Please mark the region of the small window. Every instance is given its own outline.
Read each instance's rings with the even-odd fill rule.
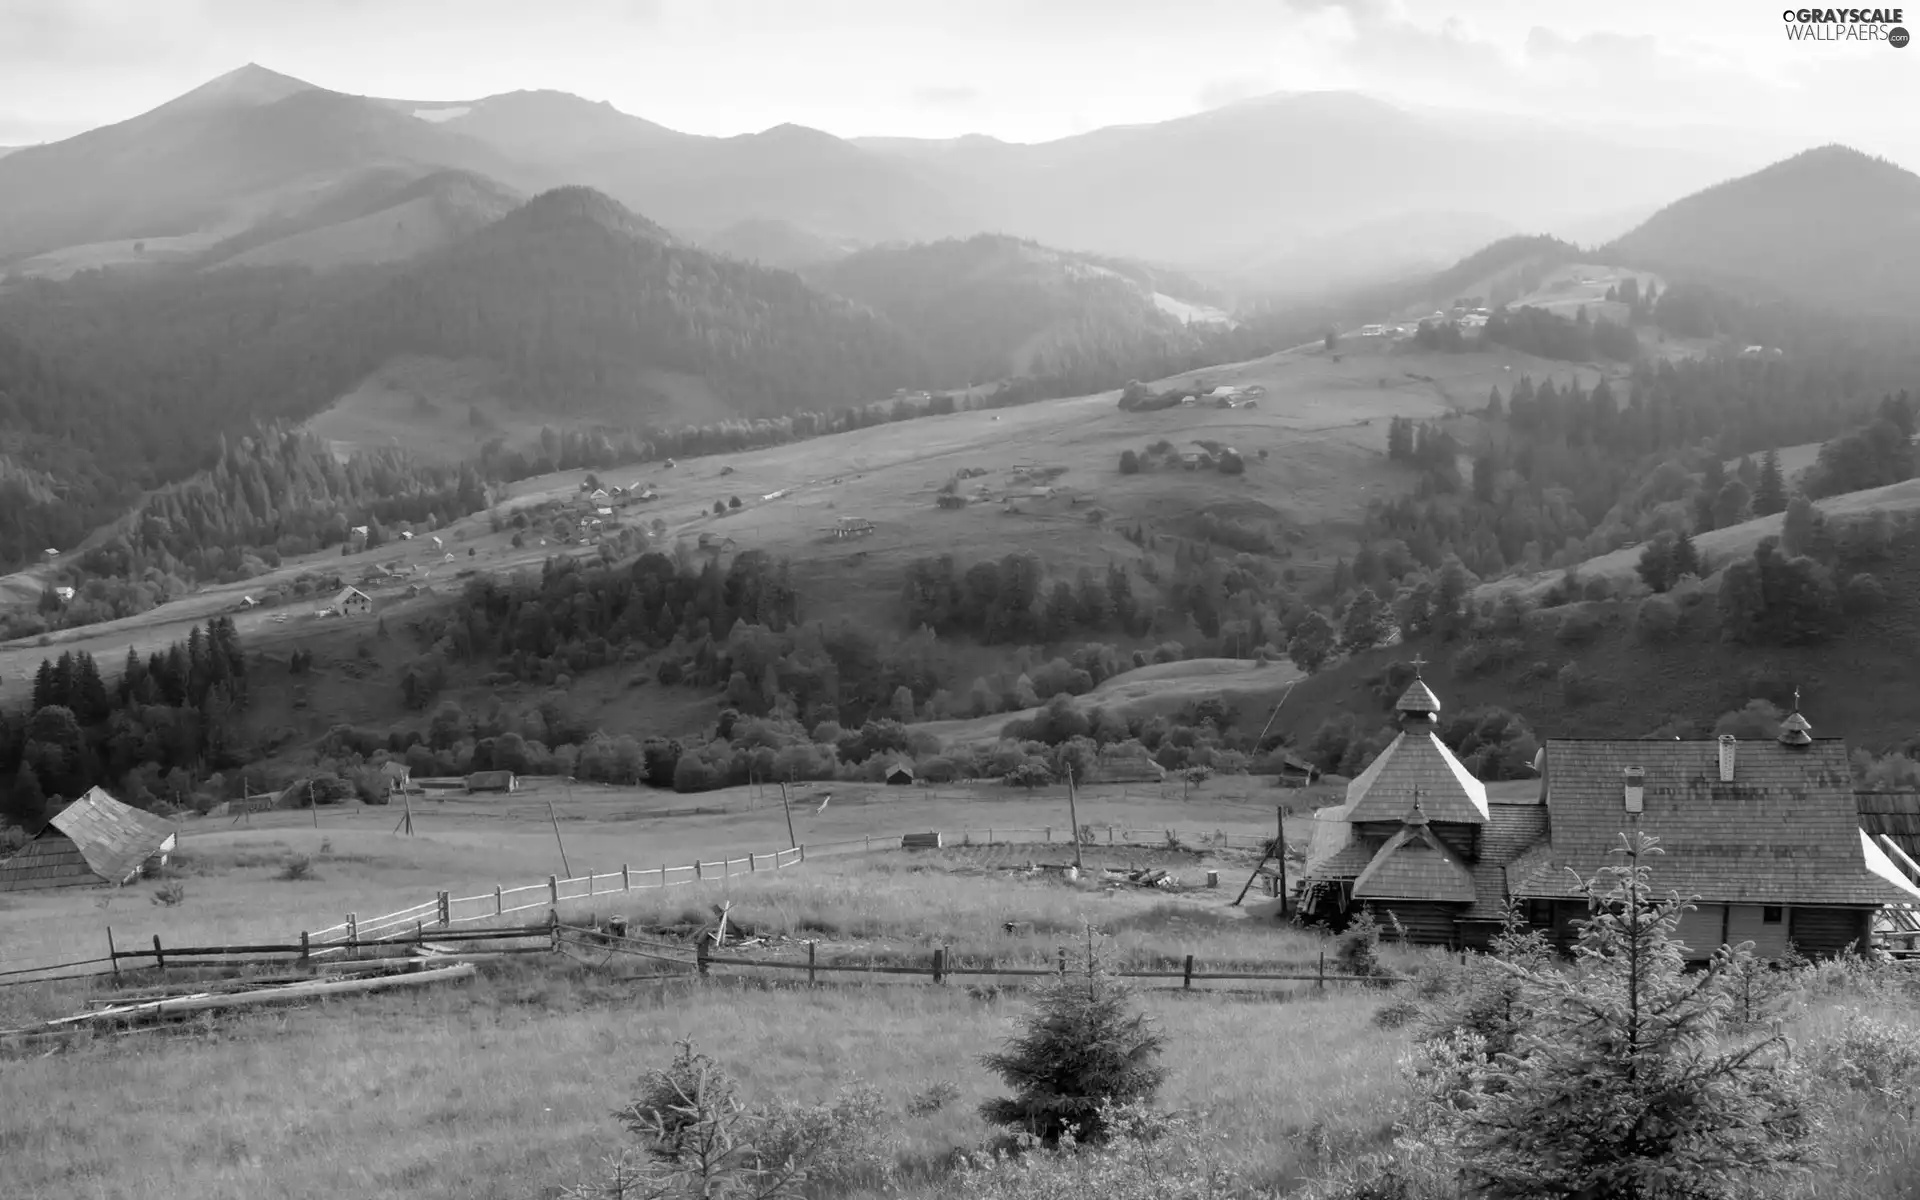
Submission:
[[[1762,924],[1780,924],[1783,919],[1783,908],[1779,906],[1762,906]]]

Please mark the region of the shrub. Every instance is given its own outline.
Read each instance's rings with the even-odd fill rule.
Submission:
[[[810,1192],[840,1190],[853,1180],[884,1173],[886,1165],[878,1151],[885,1109],[876,1090],[856,1084],[825,1104],[805,1105],[786,1103],[749,1107],[737,1098],[737,1084],[706,1055],[694,1052],[691,1042],[684,1042],[666,1069],[650,1071],[642,1078],[640,1095],[614,1114],[638,1146],[611,1159],[604,1179],[561,1193],[570,1200],[609,1196],[656,1196],[754,1197],[758,1200],[795,1200]]]
[[[981,1106],[981,1115],[990,1123],[1015,1128],[1051,1147],[1066,1137],[1081,1143],[1103,1141],[1110,1130],[1112,1105],[1151,1102],[1167,1073],[1157,1060],[1165,1040],[1134,1007],[1132,992],[1108,971],[1091,936],[1084,961],[1046,984],[1021,1034],[1009,1040],[1004,1051],[984,1056],[981,1061],[1014,1090],[1014,1096],[992,1099]]]
[[[909,1098],[906,1109],[910,1116],[919,1117],[939,1112],[959,1096],[959,1088],[949,1080],[939,1080]]]
[[[280,880],[290,882],[308,881],[318,878],[313,874],[311,859],[305,856],[298,856],[287,860],[278,876]]]
[[[1887,598],[1885,588],[1875,576],[1865,573],[1859,573],[1848,578],[1842,589],[1842,604],[1846,612],[1852,615],[1862,615],[1876,611],[1884,607]]]
[[[1130,448],[1121,453],[1119,461],[1119,469],[1121,473],[1130,475],[1138,473],[1141,468],[1140,456]]]
[[[186,890],[181,882],[174,880],[159,884],[150,898],[152,903],[159,906],[173,907],[183,903],[186,897]]]
[[[1360,976],[1371,976],[1381,973],[1378,950],[1382,930],[1369,907],[1350,923],[1347,930],[1341,937],[1336,954],[1336,962],[1350,974]]]
[[[1636,618],[1636,631],[1643,640],[1652,643],[1662,643],[1673,637],[1678,630],[1680,621],[1680,613],[1678,605],[1666,595],[1655,595],[1642,600],[1637,607]]]
[[[1557,675],[1561,690],[1563,702],[1570,706],[1581,706],[1592,700],[1595,695],[1595,687],[1590,677],[1575,663],[1569,662],[1561,667]]]
[[[1554,632],[1557,640],[1566,645],[1583,645],[1596,640],[1603,628],[1603,623],[1597,615],[1589,611],[1576,610],[1566,613],[1560,620]]]

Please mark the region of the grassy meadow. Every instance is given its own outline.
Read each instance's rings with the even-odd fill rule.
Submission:
[[[537,781],[516,795],[413,800],[414,836],[395,833],[402,807],[346,805],[256,814],[241,824],[224,815],[185,819],[171,878],[118,889],[82,888],[0,895],[0,971],[105,955],[109,925],[122,949],[161,937],[163,945],[228,944],[286,940],[342,922],[350,912],[363,921],[432,900],[440,889],[462,898],[544,881],[548,875],[615,874],[624,863],[639,871],[770,852],[788,846],[788,828],[776,789],[740,787],[687,797],[665,792]],[[815,848],[806,864],[782,873],[784,883],[835,870],[836,855],[865,849],[865,840],[927,830],[1039,843],[1032,852],[1046,862],[1045,827],[1053,826],[1052,860],[1067,860],[1070,822],[1064,788],[1021,790],[996,786],[928,788],[836,783],[793,789],[791,811],[795,840]],[[1159,785],[1104,785],[1079,791],[1078,818],[1100,836],[1130,829],[1134,840],[1161,840],[1170,827],[1192,842],[1223,833],[1244,850],[1274,832],[1275,804],[1292,796],[1247,776],[1211,780],[1182,802],[1180,784]],[[621,905],[704,906],[751,890],[754,880],[735,878],[621,897]],[[312,877],[286,881],[281,874],[294,859],[308,859]],[[156,902],[161,885],[177,883],[185,895],[176,905]],[[1308,833],[1302,817],[1290,817],[1289,840],[1303,846]],[[1245,881],[1222,864],[1221,888]],[[668,816],[691,801],[703,812]]]

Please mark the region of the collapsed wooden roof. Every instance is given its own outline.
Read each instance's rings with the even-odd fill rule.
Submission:
[[[124,804],[96,787],[52,818],[51,825],[72,840],[96,875],[118,884],[130,878],[147,858],[161,851],[177,833],[172,822]]]

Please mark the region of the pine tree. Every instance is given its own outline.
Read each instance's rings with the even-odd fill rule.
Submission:
[[[1021,1034],[1009,1040],[1004,1051],[983,1056],[981,1061],[1015,1090],[1013,1096],[989,1100],[979,1110],[987,1121],[1034,1135],[1050,1146],[1067,1134],[1080,1143],[1099,1142],[1107,1132],[1104,1119],[1107,1106],[1151,1101],[1167,1074],[1157,1060],[1165,1039],[1134,1006],[1132,992],[1109,970],[1090,930],[1085,957],[1045,985]]]
[[[1763,457],[1753,499],[1753,511],[1756,516],[1770,515],[1784,511],[1787,506],[1786,489],[1777,451],[1769,449]]]
[[[1726,1026],[1732,999],[1729,983],[1750,967],[1751,952],[1721,947],[1705,975],[1687,975],[1677,928],[1690,903],[1655,899],[1650,858],[1659,853],[1656,838],[1637,832],[1620,837],[1625,864],[1607,868],[1586,886],[1591,912],[1579,931],[1575,971],[1514,964],[1527,1021],[1510,1054],[1484,1064],[1475,1103],[1453,1106],[1442,1119],[1476,1193],[1494,1197],[1585,1196],[1640,1200],[1680,1197],[1718,1200],[1755,1194],[1755,1185],[1804,1171],[1813,1159],[1807,1085],[1779,1036],[1738,1038]]]
[[[13,822],[31,831],[37,832],[45,817],[45,800],[39,780],[31,764],[23,760],[14,778],[12,787],[9,792],[6,813]]]

